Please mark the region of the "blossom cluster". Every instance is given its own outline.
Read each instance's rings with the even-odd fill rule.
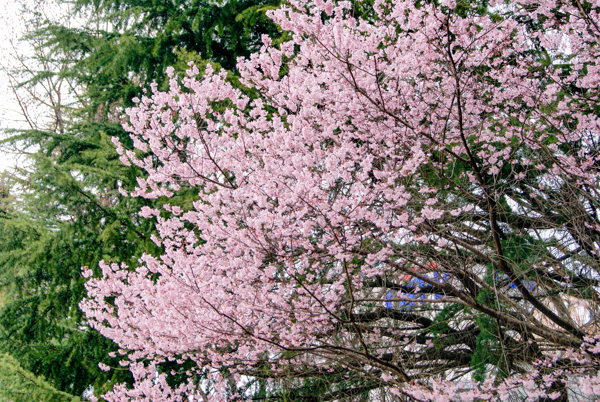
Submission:
[[[169,203],[160,209],[144,208],[139,214],[157,221],[155,242],[165,250],[161,256],[142,255],[139,267],[102,263],[102,274],[87,281],[88,298],[80,305],[96,329],[128,351],[128,364],[136,380],[133,390],[121,385],[103,397],[108,401],[223,400],[252,393],[251,379],[269,379],[273,393],[285,378],[321,376],[340,383],[329,392],[332,399],[348,377],[368,379],[367,392],[409,395],[419,400],[504,399],[514,390],[555,399],[566,395],[564,378],[576,374],[583,392],[598,394],[593,353],[580,373],[571,366],[575,358],[562,352],[584,345],[584,335],[596,330],[592,305],[599,271],[598,154],[598,4],[552,1],[491,2],[487,10],[454,2],[376,1],[365,17],[355,15],[356,4],[344,1],[292,0],[270,15],[293,39],[275,46],[265,36],[263,49],[237,65],[247,92],[231,84],[224,71],[199,71],[192,63],[184,78],[169,69],[169,91],[155,90],[126,112],[134,150],[114,141],[124,163],[137,165],[147,172],[135,189],[122,189],[123,193],[147,198],[170,197],[182,189],[194,188],[199,194],[191,209]],[[160,368],[166,361],[193,362],[186,381],[173,388]],[[588,302],[587,318],[577,321],[567,304],[574,300]],[[522,375],[534,362],[559,356],[560,372],[546,366]],[[469,386],[475,365],[492,370],[486,382]]]

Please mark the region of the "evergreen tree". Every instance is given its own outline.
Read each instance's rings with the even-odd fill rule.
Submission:
[[[79,402],[81,399],[68,393],[59,391],[41,377],[35,375],[23,369],[15,358],[7,354],[0,354],[0,396],[3,401],[12,402]]]
[[[115,117],[122,111],[121,106],[131,106],[131,99],[139,95],[142,87],[148,88],[151,82],[163,82],[165,68],[188,60],[189,54],[198,55],[200,59],[214,61],[227,70],[234,71],[237,58],[248,56],[260,47],[262,34],[279,37],[279,28],[264,14],[267,10],[275,8],[280,0],[233,0],[220,3],[206,0],[173,0],[165,1],[143,0],[74,0],[73,5],[75,11],[89,16],[90,22],[84,27],[73,28],[50,23],[36,31],[35,35],[44,38],[46,46],[75,57],[69,73],[85,85],[90,117],[110,116]]]

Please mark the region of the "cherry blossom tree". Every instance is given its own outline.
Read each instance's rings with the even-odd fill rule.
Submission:
[[[600,395],[597,353],[600,271],[598,42],[600,1],[433,2],[376,0],[371,8],[343,1],[295,0],[270,15],[293,39],[275,47],[265,36],[263,50],[238,64],[246,94],[229,83],[225,73],[191,67],[183,79],[172,72],[169,92],[154,91],[136,102],[125,124],[136,149],[126,149],[115,139],[124,164],[134,163],[149,172],[136,189],[122,189],[135,197],[170,197],[182,187],[196,187],[200,198],[189,208],[166,204],[161,210],[145,207],[140,214],[157,221],[155,242],[165,250],[161,256],[143,255],[137,268],[105,263],[88,284],[88,299],[80,305],[100,332],[119,343],[136,381],[133,389],[120,384],[104,399],[154,401],[278,398],[285,400],[473,400],[477,398],[567,400],[571,394]]]

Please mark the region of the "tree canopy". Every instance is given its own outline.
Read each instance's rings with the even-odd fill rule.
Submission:
[[[278,37],[276,25],[264,15],[266,10],[274,8],[279,4],[274,0],[235,0],[220,2],[201,0],[174,0],[164,1],[130,0],[123,1],[107,0],[74,0],[73,11],[85,14],[89,20],[85,26],[75,27],[49,23],[35,31],[34,35],[44,38],[44,46],[57,50],[71,60],[71,67],[67,73],[85,85],[86,97],[89,102],[90,112],[97,116],[119,117],[120,105],[129,105],[132,98],[139,95],[143,87],[148,88],[152,82],[163,82],[165,68],[181,61],[187,62],[186,55],[191,53],[201,60],[210,60],[229,70],[234,70],[237,57],[246,57],[260,47],[260,38],[264,33]]]

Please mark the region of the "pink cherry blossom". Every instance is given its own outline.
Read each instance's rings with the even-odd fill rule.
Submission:
[[[258,95],[251,99],[227,80],[227,73],[208,67],[201,77],[193,64],[184,78],[169,70],[170,90],[146,95],[127,114],[134,150],[114,141],[123,163],[139,166],[148,174],[123,193],[146,198],[170,197],[181,189],[194,189],[200,198],[190,207],[164,205],[161,210],[144,207],[139,216],[156,220],[155,243],[165,250],[161,256],[142,255],[138,267],[101,263],[102,277],[87,280],[88,297],[80,305],[96,329],[119,344],[135,380],[134,389],[122,384],[103,397],[107,401],[222,401],[251,392],[249,378],[269,379],[272,389],[286,386],[285,379],[344,373],[350,378],[373,380],[371,391],[432,401],[506,400],[516,392],[557,400],[570,387],[589,395],[599,395],[597,340],[585,341],[584,336],[597,333],[596,312],[599,271],[598,208],[600,154],[598,150],[599,4],[550,1],[491,2],[488,13],[459,9],[456,2],[375,1],[368,20],[355,15],[351,2],[292,0],[269,14],[293,39],[276,46],[266,37],[261,51],[238,63],[242,83]],[[160,367],[165,361],[192,362],[187,381],[172,389]],[[482,350],[492,356],[484,382],[473,381],[473,363]],[[487,329],[477,326],[485,316]]]

